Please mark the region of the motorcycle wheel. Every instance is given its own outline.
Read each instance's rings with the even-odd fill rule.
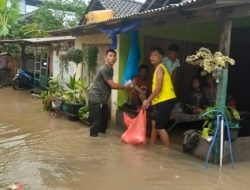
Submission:
[[[23,82],[25,81],[20,80],[16,79],[18,80],[14,80],[12,86],[14,90],[23,89]]]

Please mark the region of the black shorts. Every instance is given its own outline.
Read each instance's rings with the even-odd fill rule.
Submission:
[[[163,102],[157,103],[159,104],[154,105],[154,119],[156,123],[156,129],[166,129],[168,128],[168,124],[171,113],[176,103],[176,99],[175,98]]]

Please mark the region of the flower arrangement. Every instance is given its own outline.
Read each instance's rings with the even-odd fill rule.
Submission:
[[[203,70],[201,74],[203,75],[210,74],[215,78],[217,83],[218,83],[221,76],[222,72],[223,69],[228,67],[228,65],[233,65],[235,64],[235,60],[229,57],[224,55],[220,52],[215,52],[213,55],[209,49],[202,47],[196,53],[196,54],[188,56],[187,57],[185,61],[189,64],[200,66]]]

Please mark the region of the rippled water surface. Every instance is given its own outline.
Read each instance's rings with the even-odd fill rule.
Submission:
[[[38,190],[52,190],[56,189],[63,190],[151,190],[189,190],[193,189],[202,190],[246,190],[250,189],[250,182],[249,178],[250,170],[250,163],[237,163],[235,171],[229,165],[224,167],[223,170],[219,170],[217,166],[210,165],[208,171],[205,170],[203,162],[179,152],[166,150],[161,145],[157,145],[141,147],[136,147],[125,145],[120,142],[120,133],[114,129],[109,129],[108,134],[95,138],[88,137],[88,128],[79,122],[70,121],[64,118],[55,117],[53,113],[43,112],[40,100],[24,91],[14,91],[10,88],[4,88],[0,90],[0,189],[4,189],[11,184],[19,182],[25,185],[25,189]]]

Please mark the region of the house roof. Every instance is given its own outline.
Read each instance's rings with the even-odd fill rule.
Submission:
[[[75,39],[75,37],[69,36],[60,36],[58,37],[52,37],[36,38],[23,39],[13,40],[0,40],[0,42],[5,43],[30,43],[34,44],[45,43],[55,42],[66,41],[74,41]]]
[[[151,15],[156,15],[159,13],[168,11],[173,10],[177,10],[177,8],[185,8],[193,5],[199,7],[197,8],[201,8],[199,6],[200,4],[204,4],[207,2],[210,6],[211,2],[216,2],[216,0],[187,0],[189,1],[184,1],[180,3],[176,4],[169,4],[165,6],[163,6],[159,8],[151,9],[134,13],[132,14],[127,14],[120,16],[115,17],[105,20],[96,22],[92,22],[89,25],[106,23],[107,22],[129,18],[136,18],[147,17]],[[157,1],[159,0],[154,0]]]
[[[146,1],[143,5],[140,11],[141,12],[148,10],[159,8],[172,4],[176,4],[186,1],[184,0],[185,1],[181,0],[146,0]]]
[[[25,0],[27,6],[28,5],[37,6],[42,4],[42,1],[40,0]]]
[[[177,10],[183,10],[187,11],[196,10],[217,9],[225,7],[229,7],[241,5],[248,5],[250,4],[250,0],[183,0],[179,3],[175,4],[169,4],[165,6],[159,8],[151,9],[145,11],[139,12],[133,14],[120,16],[111,18],[106,20],[96,22],[92,22],[88,25],[105,24],[112,23],[113,21],[117,21],[129,19],[142,18],[146,18],[150,20],[151,16],[157,16],[163,14],[171,14],[171,11],[175,11],[175,15]],[[154,0],[157,1],[158,3],[158,0]]]
[[[250,0],[182,0],[182,2],[177,4],[169,4],[169,5],[154,9],[150,9],[145,11],[135,13],[130,15],[126,15],[109,19],[100,22],[93,22],[87,25],[80,25],[74,28],[65,29],[50,31],[51,34],[56,35],[71,35],[75,36],[84,34],[88,34],[99,33],[99,32],[96,26],[100,26],[105,25],[111,27],[116,25],[124,21],[130,20],[139,19],[143,20],[143,23],[151,23],[151,25],[154,23],[164,23],[173,21],[179,16],[183,20],[187,20],[192,15],[191,10],[194,13],[198,11],[206,13],[206,10],[217,10],[221,8],[234,7],[232,6],[238,7],[241,5],[247,8],[250,6]],[[215,14],[208,18],[207,16],[202,16],[208,19],[218,19],[219,16]],[[235,16],[234,17],[240,14],[243,15],[243,11],[231,14]],[[198,18],[196,14],[195,18]]]
[[[84,15],[91,11],[102,10],[113,10],[114,14],[114,17],[122,17],[126,15],[129,15],[134,14],[139,12],[143,4],[134,0],[91,0],[85,11]],[[83,24],[84,18],[80,21],[80,24]]]

